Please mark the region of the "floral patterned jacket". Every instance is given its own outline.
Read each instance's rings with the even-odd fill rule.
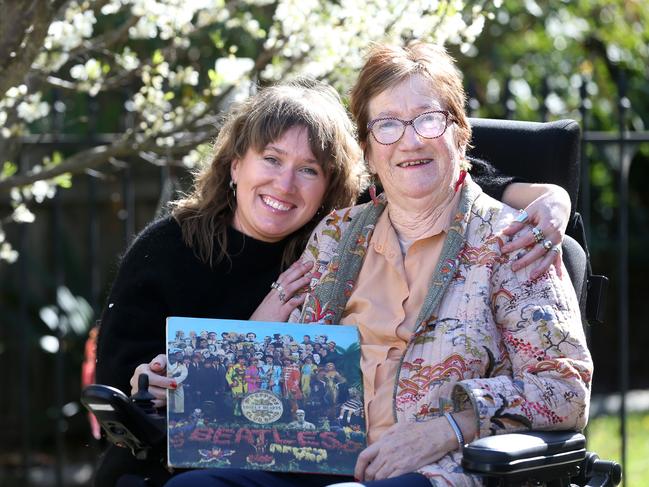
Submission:
[[[498,233],[516,217],[516,211],[484,194],[468,177],[463,189],[460,206],[446,238],[455,237],[459,243],[451,254],[446,243],[438,266],[431,280],[431,291],[441,295],[432,315],[421,321],[406,348],[394,387],[393,409],[396,422],[425,421],[451,410],[475,409],[479,437],[528,430],[581,430],[587,422],[592,372],[592,361],[585,341],[577,298],[566,271],[560,279],[553,268],[537,279],[530,279],[527,268],[513,273],[510,265],[516,257],[502,254],[500,250],[505,241]],[[316,262],[310,291],[300,313],[294,312],[290,321],[330,323],[335,313],[329,302],[321,302],[317,296],[318,286],[326,286],[339,267],[339,241],[352,220],[371,203],[332,212],[314,231],[302,259]],[[483,485],[480,479],[464,473],[460,465],[461,453],[457,450],[420,469],[435,485]],[[351,251],[365,255],[373,227],[369,225],[364,238],[359,238]],[[345,282],[348,294],[354,282]]]

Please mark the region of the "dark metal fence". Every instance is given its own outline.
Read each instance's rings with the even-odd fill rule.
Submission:
[[[159,196],[175,177],[168,167],[150,166],[140,162],[75,177],[73,190],[59,192],[52,200],[34,209],[37,216],[37,223],[17,225],[8,233],[20,253],[18,263],[0,267],[0,281],[4,292],[13,297],[6,300],[0,331],[0,343],[7,343],[7,348],[0,356],[12,374],[2,379],[3,400],[0,406],[1,454],[15,452],[11,469],[0,464],[0,484],[10,485],[12,480],[21,485],[44,485],[48,482],[35,481],[29,470],[39,463],[34,454],[44,448],[52,452],[50,485],[70,485],[64,470],[70,462],[72,442],[83,443],[88,432],[82,412],[67,412],[70,403],[78,402],[79,372],[74,376],[83,344],[81,339],[74,340],[60,328],[54,331],[59,343],[58,351],[44,360],[37,344],[38,330],[43,328],[38,319],[38,308],[56,300],[56,290],[64,285],[86,298],[97,316],[115,268],[115,260],[134,235],[160,208]],[[606,324],[619,330],[619,391],[623,400],[620,411],[623,465],[626,460],[626,393],[629,388],[629,317],[628,250],[629,174],[634,154],[642,144],[649,144],[649,132],[628,132],[626,121],[630,108],[621,79],[617,104],[618,128],[616,132],[591,131],[588,126],[588,104],[584,90],[580,108],[583,137],[580,211],[589,230],[592,215],[589,159],[588,154],[592,147],[618,147],[616,159],[608,162],[617,171],[619,198],[617,225],[618,254],[617,291],[617,307],[614,323]],[[56,150],[64,152],[109,141],[112,136],[89,133],[83,136],[60,134],[27,136],[22,142],[20,169],[25,172],[44,155]],[[507,116],[511,119],[515,107],[506,94],[504,104]],[[546,109],[539,111],[540,122],[549,117]],[[0,201],[0,208],[8,209],[8,201]],[[89,457],[96,454],[96,450],[88,447]],[[34,419],[41,414],[46,416],[43,422]],[[45,365],[45,370],[33,370],[40,365]]]

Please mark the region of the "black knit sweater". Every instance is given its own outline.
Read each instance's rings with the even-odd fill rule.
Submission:
[[[102,316],[97,351],[97,382],[116,387],[130,395],[129,380],[136,366],[149,361],[156,355],[165,352],[165,321],[168,316],[181,316],[240,319],[248,319],[266,294],[270,291],[270,283],[279,276],[284,242],[266,243],[247,237],[232,228],[228,229],[228,253],[232,259],[225,259],[211,268],[196,257],[193,250],[183,243],[180,226],[173,218],[168,217],[151,224],[137,237],[125,254]]]

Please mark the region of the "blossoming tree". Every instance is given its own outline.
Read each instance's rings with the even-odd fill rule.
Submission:
[[[416,38],[457,45],[468,51],[483,27],[485,20],[502,3],[479,0],[346,0],[342,2],[328,0],[31,0],[16,2],[0,0],[0,129],[0,197],[11,202],[0,219],[0,260],[15,261],[17,253],[6,240],[2,224],[34,221],[30,207],[54,195],[58,188],[70,185],[72,175],[91,169],[100,171],[111,159],[147,161],[165,165],[172,158],[189,167],[199,162],[223,110],[233,101],[246,96],[256,86],[300,74],[326,79],[344,93],[362,61],[362,53],[370,42],[380,40],[403,42]],[[112,93],[119,94],[131,121],[107,142],[66,155],[52,154],[31,167],[18,167],[18,155],[26,135],[45,131],[43,121],[72,109],[73,95],[54,99],[52,92],[98,97]]]

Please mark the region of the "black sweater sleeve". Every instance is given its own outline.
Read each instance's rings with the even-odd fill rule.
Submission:
[[[164,353],[165,333],[165,322],[168,315],[167,297],[169,284],[171,280],[169,254],[167,247],[174,240],[168,234],[170,230],[159,223],[150,226],[136,239],[124,255],[101,318],[97,352],[97,383],[111,385],[130,395],[129,380],[136,366],[151,360],[159,353]]]
[[[490,163],[484,160],[475,158],[469,158],[472,168],[470,171],[471,176],[476,183],[490,196],[501,201],[505,190],[508,185],[515,182],[525,182],[521,178],[504,175]]]

